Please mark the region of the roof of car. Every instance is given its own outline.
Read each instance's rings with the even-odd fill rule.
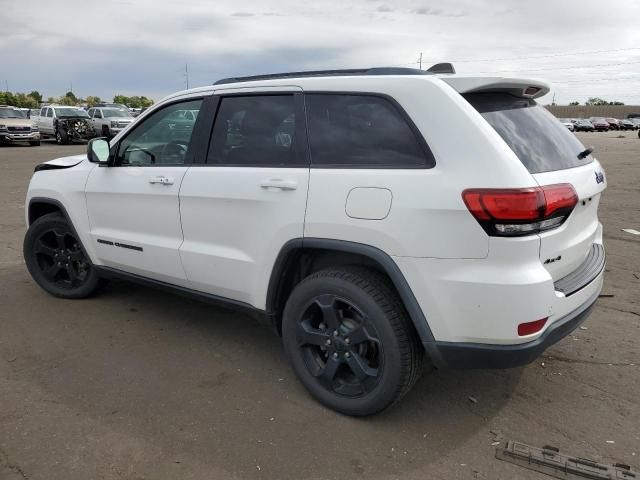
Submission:
[[[437,64],[429,70],[421,70],[409,68],[385,67],[364,69],[311,71],[305,72],[292,72],[241,77],[232,77],[219,80],[212,85],[177,92],[168,96],[163,100],[195,94],[238,88],[285,87],[297,87],[309,91],[320,90],[331,84],[333,90],[337,84],[353,86],[352,82],[365,83],[374,88],[382,82],[397,81],[401,82],[419,79],[430,82],[443,81],[460,93],[488,92],[499,91],[530,98],[538,98],[549,92],[550,88],[546,83],[538,80],[516,78],[464,75],[456,75],[452,64]]]

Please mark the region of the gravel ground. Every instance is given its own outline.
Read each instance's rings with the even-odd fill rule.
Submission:
[[[44,160],[84,151],[85,146],[0,147],[0,359],[0,479],[86,480],[91,479],[427,479],[538,479],[549,478],[494,459],[494,442],[512,438],[539,446],[553,444],[565,452],[610,463],[623,462],[640,469],[640,385],[638,347],[640,336],[640,237],[620,231],[624,228],[640,229],[640,141],[634,132],[579,135],[586,145],[594,145],[610,181],[600,211],[605,230],[608,261],[604,292],[587,323],[529,366],[512,370],[442,371],[424,377],[397,408],[372,418],[357,419],[342,417],[314,403],[294,377],[285,360],[279,340],[248,317],[124,282],[114,282],[97,298],[70,302],[48,296],[33,283],[21,258],[25,191],[34,165]]]

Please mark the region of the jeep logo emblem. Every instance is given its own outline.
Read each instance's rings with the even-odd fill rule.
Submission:
[[[595,173],[595,177],[596,181],[597,184],[604,183],[605,179],[604,174],[603,172],[597,172],[597,171],[593,173]]]

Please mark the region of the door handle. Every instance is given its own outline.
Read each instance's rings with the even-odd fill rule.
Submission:
[[[167,177],[163,176],[155,176],[157,177],[152,177],[149,179],[149,183],[152,184],[172,185],[174,183],[172,178]]]
[[[260,186],[265,189],[274,188],[282,190],[293,190],[297,189],[297,182],[294,180],[289,180],[274,178],[272,179],[268,179],[262,182]]]

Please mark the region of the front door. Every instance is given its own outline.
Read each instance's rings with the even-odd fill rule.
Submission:
[[[108,267],[177,285],[188,285],[180,259],[179,248],[183,240],[179,207],[179,190],[193,154],[192,134],[203,102],[201,98],[191,98],[169,104],[150,115],[133,129],[112,148],[115,153],[115,160],[111,167],[101,166],[93,169],[87,181],[86,196],[92,239],[99,262]],[[176,129],[174,119],[185,110],[194,112],[191,122],[183,122]]]

